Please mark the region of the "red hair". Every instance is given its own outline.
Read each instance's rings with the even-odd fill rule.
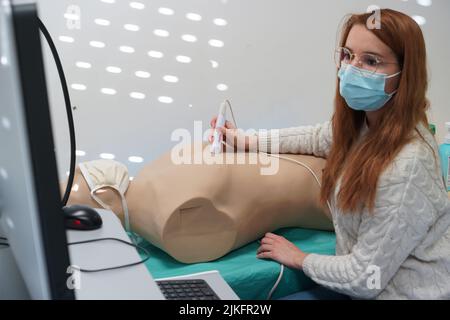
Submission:
[[[402,148],[412,140],[414,131],[420,122],[429,127],[426,112],[429,106],[426,96],[428,81],[426,62],[426,50],[424,38],[421,30],[417,23],[408,15],[389,9],[381,9],[381,29],[367,29],[394,51],[400,65],[401,70],[398,91],[382,110],[378,122],[371,126],[370,133],[356,145],[356,143],[365,120],[365,112],[351,109],[340,94],[338,78],[335,100],[335,107],[332,123],[333,140],[330,152],[323,173],[320,200],[324,205],[330,197],[338,179],[342,173],[342,178],[336,204],[344,212],[358,212],[364,205],[373,213],[378,180],[381,173],[386,169]],[[361,25],[365,26],[372,13],[351,15],[344,24],[340,41],[340,46],[344,47],[350,31],[354,25]]]

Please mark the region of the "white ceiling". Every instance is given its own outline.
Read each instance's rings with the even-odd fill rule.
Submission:
[[[450,28],[450,2],[446,0],[433,0],[431,6],[425,7],[415,1],[387,0],[378,1],[354,0],[331,1],[327,0],[139,0],[144,7],[140,9],[133,8],[127,0],[104,1],[98,0],[39,0],[41,17],[55,39],[64,65],[70,88],[77,133],[77,149],[85,153],[78,161],[97,159],[101,153],[113,154],[116,160],[126,163],[132,176],[145,164],[177,144],[169,139],[176,128],[186,128],[193,133],[195,120],[204,121],[204,131],[224,98],[231,98],[239,126],[246,128],[272,128],[316,123],[330,119],[335,85],[335,70],[333,59],[337,28],[345,13],[366,11],[367,6],[374,3],[424,17],[427,23],[423,26],[428,46],[432,75],[430,96],[434,107],[432,115],[442,132],[444,121],[450,121],[450,91],[446,87],[450,81],[450,45],[448,39]],[[60,178],[64,178],[69,162],[69,143],[64,104],[55,68],[47,49],[46,60]],[[179,63],[176,56],[185,56],[191,58],[191,63]],[[183,35],[194,35],[198,41],[192,43],[182,39]],[[136,77],[136,70],[151,73],[149,78]],[[164,53],[162,58],[150,57],[149,50]],[[223,41],[223,47],[210,46],[210,40]],[[143,163],[129,162],[130,156],[143,158]],[[107,20],[111,23],[107,26],[96,24],[95,19]],[[223,19],[228,23],[224,26],[215,24],[213,19]],[[105,46],[101,48],[91,46],[91,41],[102,42]],[[120,47],[132,47],[133,53],[121,52]],[[160,102],[170,98],[174,102],[168,103]],[[113,92],[112,96],[101,92]]]

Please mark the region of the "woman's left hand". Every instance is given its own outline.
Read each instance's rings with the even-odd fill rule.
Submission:
[[[307,255],[291,242],[283,237],[276,235],[272,233],[266,233],[264,238],[261,241],[261,245],[257,251],[257,257],[263,259],[272,259],[290,268],[297,269],[301,269],[303,265],[303,261]]]

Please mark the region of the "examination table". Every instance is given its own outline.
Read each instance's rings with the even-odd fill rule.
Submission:
[[[256,253],[259,243],[255,241],[229,253],[221,258],[211,262],[191,264],[184,264],[177,261],[160,249],[143,240],[141,246],[149,250],[150,258],[145,264],[155,279],[195,273],[212,270],[218,270],[222,276],[241,299],[252,299],[257,300],[266,299],[277,279],[280,271],[280,265],[272,260],[264,260],[256,258]],[[329,255],[335,255],[335,236],[333,232],[295,228],[279,229],[275,233],[284,237],[295,244],[305,252]],[[280,298],[299,291],[309,289],[314,283],[301,271],[285,268],[283,276],[277,288],[273,294],[272,299]]]

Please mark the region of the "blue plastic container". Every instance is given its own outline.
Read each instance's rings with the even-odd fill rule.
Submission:
[[[450,122],[447,122],[446,125],[447,134],[445,138],[444,143],[440,146],[439,150],[441,162],[442,172],[447,187],[447,191],[450,192]]]

